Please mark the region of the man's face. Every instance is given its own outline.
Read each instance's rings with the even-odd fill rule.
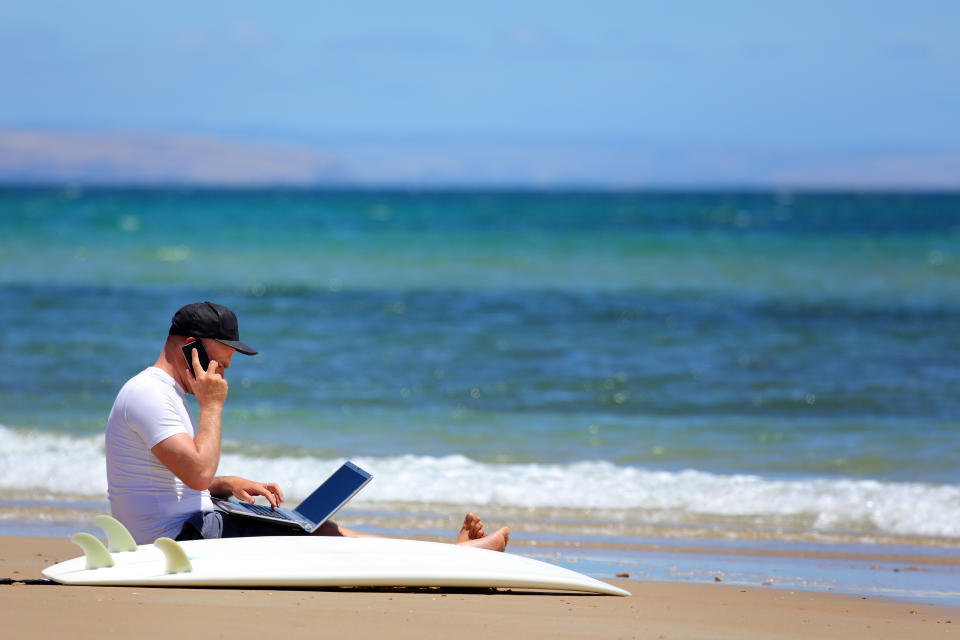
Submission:
[[[215,340],[202,338],[202,342],[211,360],[215,360],[219,365],[217,371],[220,375],[225,376],[225,371],[230,365],[231,359],[235,349],[219,342]]]

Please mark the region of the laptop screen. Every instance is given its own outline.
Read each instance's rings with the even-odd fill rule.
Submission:
[[[319,522],[329,517],[367,483],[371,479],[371,475],[350,462],[346,462],[296,508],[296,512],[315,522]]]

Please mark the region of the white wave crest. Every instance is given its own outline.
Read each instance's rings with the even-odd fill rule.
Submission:
[[[512,507],[635,510],[650,518],[707,521],[718,518],[743,517],[774,524],[787,521],[816,530],[843,530],[918,536],[960,537],[960,486],[823,477],[808,479],[784,480],[744,474],[724,475],[692,470],[676,472],[653,471],[595,460],[563,464],[495,464],[479,462],[460,455],[440,457],[403,455],[353,459],[376,476],[356,502],[420,502]],[[0,491],[25,491],[105,497],[106,489],[103,436],[73,437],[42,432],[15,431],[0,426]],[[282,484],[290,502],[299,501],[344,460],[307,457],[257,457],[239,454],[224,454],[219,471]]]

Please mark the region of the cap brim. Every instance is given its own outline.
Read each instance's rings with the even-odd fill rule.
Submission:
[[[259,352],[241,341],[223,340],[213,338],[217,341],[232,348],[241,353],[248,355],[255,355]]]

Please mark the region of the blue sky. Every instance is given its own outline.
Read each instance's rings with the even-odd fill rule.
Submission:
[[[0,130],[111,132],[132,135],[194,135],[311,149],[363,181],[424,180],[435,174],[448,181],[537,180],[619,184],[777,182],[769,167],[778,165],[782,181],[817,182],[838,175],[870,185],[884,176],[911,176],[918,183],[947,181],[960,164],[960,3],[948,1],[879,2],[598,2],[583,3],[317,2],[171,2],[148,6],[126,2],[1,3],[0,56],[5,98],[0,101]]]

